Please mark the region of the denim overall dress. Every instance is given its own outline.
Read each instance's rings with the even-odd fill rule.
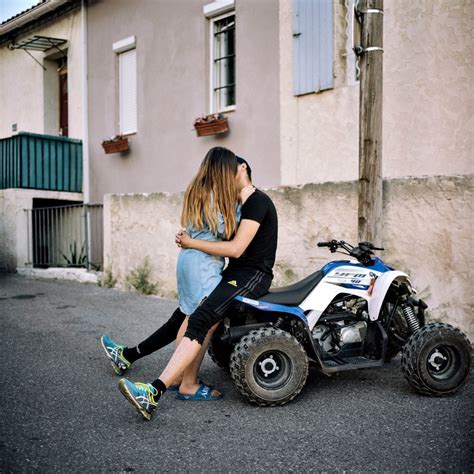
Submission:
[[[181,249],[177,262],[177,282],[178,298],[180,309],[185,315],[191,315],[196,309],[204,298],[212,292],[222,279],[221,275],[224,268],[225,262],[224,257],[213,256],[194,249]],[[203,229],[197,230],[193,228],[187,228],[187,233],[194,239],[210,241],[222,241],[224,236],[225,226],[223,216],[219,212],[218,219],[218,227],[216,235],[212,232],[206,224]],[[240,221],[240,206],[236,210],[237,223]]]

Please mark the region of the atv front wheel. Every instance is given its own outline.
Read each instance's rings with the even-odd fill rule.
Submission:
[[[263,328],[253,331],[243,337],[235,347],[231,356],[230,365],[231,376],[237,389],[251,402],[263,406],[272,406],[283,405],[297,396],[301,391],[306,381],[308,373],[308,360],[305,350],[295,337],[283,330],[272,328]]]
[[[417,330],[409,339],[403,349],[401,366],[405,376],[411,385],[420,393],[431,396],[442,396],[455,393],[465,382],[470,371],[471,363],[471,345],[466,336],[458,329],[448,324],[442,323],[431,323]]]

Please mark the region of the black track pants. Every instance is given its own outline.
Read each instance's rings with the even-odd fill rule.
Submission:
[[[253,298],[258,298],[267,293],[271,283],[272,277],[269,275],[260,271],[243,271],[239,272],[228,273],[224,272],[222,280],[214,290],[195,311],[190,317],[187,330],[184,336],[192,340],[197,340],[201,346],[210,328],[225,317],[225,313],[237,295]]]

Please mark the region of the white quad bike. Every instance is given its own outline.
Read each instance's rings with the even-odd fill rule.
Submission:
[[[233,382],[242,395],[250,401],[261,406],[283,405],[297,396],[305,385],[310,363],[327,375],[342,371],[383,366],[402,350],[401,367],[406,378],[416,391],[426,395],[441,396],[454,393],[464,384],[470,372],[471,362],[471,343],[460,330],[446,323],[425,323],[425,303],[418,298],[407,274],[393,269],[373,254],[372,250],[382,250],[365,241],[354,247],[343,241],[318,242],[318,247],[328,247],[331,252],[342,251],[354,259],[328,262],[321,270],[290,286],[272,289],[258,300],[238,296],[231,315],[222,322],[212,338],[208,352],[217,365],[230,371]]]

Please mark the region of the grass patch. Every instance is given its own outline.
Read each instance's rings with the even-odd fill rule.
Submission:
[[[113,275],[112,267],[111,266],[107,266],[102,273],[102,274],[98,279],[98,286],[103,287],[110,288],[114,288],[117,282],[117,278]]]
[[[125,281],[127,288],[134,289],[138,292],[147,295],[156,294],[158,289],[158,285],[151,281],[151,268],[148,257],[145,257],[143,264],[138,266],[127,275]]]

